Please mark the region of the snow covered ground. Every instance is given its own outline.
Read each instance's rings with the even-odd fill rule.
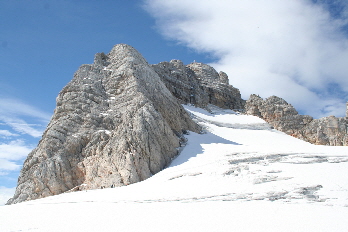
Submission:
[[[192,106],[184,106],[206,130],[206,134],[198,134],[191,132],[187,135],[188,143],[181,153],[169,167],[145,181],[127,186],[117,188],[68,193],[9,206],[0,206],[0,231],[182,231],[335,231],[348,231],[348,147],[315,146],[272,129],[262,120],[256,117],[239,114],[229,110],[222,110],[215,107],[211,108],[211,113]]]

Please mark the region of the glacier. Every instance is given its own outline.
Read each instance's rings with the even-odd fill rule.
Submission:
[[[41,199],[24,202],[13,205],[0,206],[0,231],[157,231],[311,231],[348,231],[348,147],[336,147],[311,144],[276,130],[260,118],[210,106],[209,111],[189,105],[183,105],[195,121],[205,129],[201,135],[190,131],[186,136],[187,144],[169,166],[162,171],[141,182],[121,187],[65,193]]]

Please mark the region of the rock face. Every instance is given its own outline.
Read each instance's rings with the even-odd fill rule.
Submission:
[[[93,189],[126,185],[143,180],[160,171],[179,153],[177,149],[182,141],[182,133],[187,130],[199,132],[200,128],[191,119],[177,100],[165,86],[158,75],[138,52],[130,46],[121,44],[114,47],[110,53],[106,55],[102,53],[95,56],[94,64],[81,66],[75,74],[73,79],[59,94],[57,98],[57,106],[53,116],[38,146],[28,156],[21,171],[16,192],[13,198],[9,200],[8,204],[44,197],[61,193],[74,189]]]
[[[260,97],[256,95],[251,95],[245,106],[245,113],[248,114],[258,116],[263,119],[270,124],[276,129],[284,132],[290,135],[297,136],[298,131],[302,130],[307,124],[313,120],[313,118],[309,116],[305,115],[299,115],[295,108],[280,97],[272,96],[264,100]]]
[[[156,72],[162,79],[166,86],[177,99],[179,99],[182,104],[193,104],[204,109],[208,104],[212,104],[222,108],[237,109],[243,109],[245,102],[241,97],[239,90],[230,85],[229,84],[228,76],[223,72],[217,73],[215,69],[208,65],[201,63],[194,62],[186,66],[179,60],[173,60],[169,62],[163,62],[152,66]]]
[[[314,119],[307,115],[299,115],[295,108],[284,100],[275,96],[270,97],[264,100],[260,97],[256,95],[251,95],[245,106],[245,110],[246,114],[258,116],[266,121],[276,129],[298,138],[314,144],[322,145],[347,146],[348,144],[348,136],[347,132],[348,124],[348,118],[338,118],[331,116],[318,119]]]
[[[348,146],[348,136],[347,132],[348,124],[348,118],[330,116],[322,118],[318,119],[315,119],[308,124],[301,132],[301,134],[297,137],[314,144],[322,145],[341,146]]]

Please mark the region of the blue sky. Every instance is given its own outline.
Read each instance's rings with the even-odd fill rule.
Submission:
[[[230,83],[241,90],[244,100],[253,93],[266,97],[276,94],[291,103],[302,113],[318,117],[331,115],[344,116],[348,87],[348,74],[347,3],[342,0],[294,0],[290,1],[222,0],[165,0],[124,1],[116,0],[0,0],[0,194],[13,191],[21,165],[29,151],[36,146],[55,108],[55,99],[59,92],[72,78],[74,73],[81,64],[92,63],[95,53],[102,52],[108,53],[114,44],[125,43],[135,47],[151,64],[178,58],[187,64],[195,60],[213,65],[219,71],[224,71],[230,76]]]

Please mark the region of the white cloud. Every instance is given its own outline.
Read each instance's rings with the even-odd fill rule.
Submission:
[[[21,168],[21,164],[26,156],[30,153],[33,148],[33,146],[27,145],[24,141],[20,140],[13,140],[15,141],[11,141],[8,143],[4,143],[0,144],[0,175],[7,175],[9,171],[17,171]]]
[[[0,98],[0,112],[1,114],[10,115],[17,115],[28,116],[40,119],[45,122],[49,120],[51,115],[40,110],[30,105],[24,103],[18,100],[9,98]]]
[[[14,117],[10,117],[2,116],[0,114],[0,120],[2,120],[7,125],[11,127],[12,127],[12,129],[18,132],[23,134],[27,134],[33,137],[39,137],[41,136],[43,132],[42,129],[43,125],[31,124],[28,123],[22,119]],[[41,129],[38,129],[34,127],[41,127]]]
[[[50,115],[34,107],[17,100],[13,99],[0,99],[0,121],[4,122],[5,125],[12,127],[12,129],[19,133],[23,134],[27,134],[33,137],[39,137],[42,135],[43,129],[46,125],[50,118]],[[34,121],[39,123],[37,124],[29,123],[26,121]]]
[[[205,0],[195,1],[191,0],[148,0],[145,7],[156,19],[159,30],[165,36],[200,52],[207,52],[213,54],[218,60],[212,65],[218,70],[223,70],[229,75],[230,83],[241,90],[242,96],[246,99],[253,93],[259,94],[263,97],[274,95],[282,97],[302,112],[318,117],[331,114],[343,116],[345,112],[345,101],[347,101],[348,85],[347,75],[348,71],[348,38],[341,30],[347,21],[343,13],[337,18],[333,18],[328,9],[327,5],[315,4],[308,0],[277,1],[269,0],[217,0],[213,1]],[[336,85],[337,91],[333,91],[328,86]],[[343,8],[343,12],[348,12]]]
[[[15,188],[9,188],[2,186],[0,186],[0,206],[6,204],[6,203],[8,200],[9,199],[13,196],[15,192]]]
[[[33,149],[32,147],[25,144],[24,141],[20,140],[15,140],[5,144],[7,143],[4,143],[0,144],[0,159],[15,160],[20,160],[26,157],[31,150]],[[1,170],[1,166],[0,168]]]
[[[15,134],[7,130],[0,130],[0,137],[9,137],[18,136],[18,134]]]
[[[20,169],[21,165],[17,164],[16,162],[5,159],[0,158],[0,170],[1,170],[12,171],[18,171]],[[9,174],[8,172],[4,172],[2,171],[1,174],[5,176]]]

